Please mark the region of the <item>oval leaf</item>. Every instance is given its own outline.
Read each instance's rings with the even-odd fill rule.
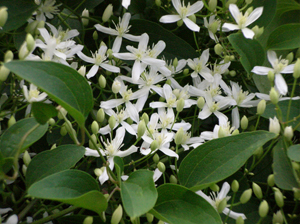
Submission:
[[[299,162],[300,162],[300,144],[295,145],[291,146],[288,148],[288,152],[287,153],[289,158],[294,161]]]
[[[93,177],[86,173],[82,171],[76,170],[67,170],[51,175],[33,184],[28,190],[28,194],[33,197],[44,199],[48,199],[70,204],[94,211],[100,215],[107,207],[107,202],[104,196],[100,193],[98,184]]]
[[[144,214],[154,207],[157,197],[157,193],[153,179],[153,172],[148,170],[138,170],[132,173],[131,173],[129,177],[125,182],[121,182],[121,195],[124,208],[127,214],[132,218],[138,217]]]
[[[38,181],[48,176],[61,171],[68,169],[72,167],[83,157],[85,152],[85,148],[81,146],[73,145],[64,145],[56,148],[52,150],[42,152],[35,156],[30,163],[27,169],[26,176],[26,184],[28,189],[33,183]]]
[[[277,28],[271,33],[269,38],[267,44],[268,49],[277,50],[285,50],[292,49],[300,47],[300,40],[299,36],[300,32],[300,26],[299,22],[294,24],[289,24],[283,25]]]
[[[6,67],[16,74],[22,78],[35,85],[48,94],[48,96],[63,107],[73,116],[80,126],[84,126],[85,119],[91,110],[93,106],[93,102],[92,91],[90,87],[85,78],[80,75],[77,71],[67,66],[60,64],[52,62],[36,61],[13,61],[4,64]]]
[[[44,124],[51,118],[57,115],[57,111],[55,107],[53,105],[49,104],[47,104],[39,102],[33,102],[32,105],[32,111],[35,118],[40,124]]]
[[[237,171],[253,154],[255,150],[276,136],[275,134],[264,131],[243,133],[238,135],[221,138],[212,140],[198,147],[189,153],[183,160],[179,169],[179,179],[181,184],[194,190],[205,188],[212,184],[220,181],[228,177]]]
[[[168,184],[164,184],[157,189],[158,193],[158,199],[154,208],[150,211],[155,217],[164,221],[170,224],[200,224],[221,224],[222,220],[216,210],[204,199],[192,191],[183,187],[178,185]]]

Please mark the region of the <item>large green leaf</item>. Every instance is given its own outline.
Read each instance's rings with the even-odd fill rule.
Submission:
[[[286,154],[285,150],[283,146],[283,142],[281,139],[276,145],[274,148],[274,176],[276,185],[282,189],[287,190],[293,190],[293,188],[299,188],[299,186],[293,174],[293,169],[290,161]]]
[[[170,224],[209,224],[221,224],[222,220],[216,210],[204,199],[192,191],[184,187],[178,185],[170,184],[165,184],[160,186],[157,190],[159,195],[155,206],[150,212],[156,217]]]
[[[27,188],[31,186],[34,183],[48,176],[61,171],[68,169],[72,167],[83,157],[85,152],[85,148],[81,146],[73,145],[64,145],[56,148],[52,150],[42,152],[35,156],[30,163],[27,169],[26,176],[26,182]]]
[[[33,12],[39,7],[33,2],[35,1],[27,0],[1,0],[0,5],[0,7],[5,6],[9,9],[7,10],[8,14],[8,18],[6,23],[3,27],[3,29],[0,29],[0,33],[9,31],[18,28],[27,22],[27,20],[31,17]]]
[[[231,34],[228,38],[233,47],[238,53],[241,57],[240,60],[244,68],[247,72],[248,73],[250,73],[254,66],[258,66],[263,64],[265,59],[265,52],[263,48],[259,42],[255,40],[245,38],[242,33],[238,33],[236,34]]]
[[[85,119],[91,110],[93,106],[93,102],[92,91],[90,87],[85,78],[81,76],[78,72],[71,68],[67,66],[60,64],[52,62],[36,61],[13,61],[4,64],[5,66],[20,77],[37,86],[42,90],[46,92],[49,96],[52,99],[65,108],[76,120],[80,126],[84,126]]]
[[[253,154],[255,150],[276,136],[275,134],[264,131],[256,131],[212,140],[198,147],[189,153],[182,161],[179,170],[179,180],[182,185],[195,190],[205,188],[212,184],[220,181],[228,177],[237,171]]]
[[[294,0],[278,0],[277,9],[277,13],[280,17],[283,13],[296,10],[300,10],[300,4],[298,3]]]
[[[114,158],[114,162],[117,174],[118,180],[120,183],[121,181],[121,176],[123,173],[124,167],[124,163],[122,159],[120,157],[116,156]]]
[[[53,200],[74,205],[80,207],[94,211],[100,215],[107,207],[107,202],[105,197],[100,193],[98,184],[91,175],[85,172],[77,170],[66,170],[54,174],[47,177],[33,184],[28,190],[28,194],[32,197]]]
[[[265,27],[269,24],[270,24],[274,17],[276,12],[276,4],[277,0],[253,0],[253,1],[250,6],[252,6],[254,9],[258,7],[263,7],[263,12],[261,16],[253,23],[252,23],[250,28],[256,25],[257,25],[260,27]]]
[[[46,104],[41,102],[33,102],[32,105],[32,111],[35,118],[40,124],[44,124],[51,118],[57,115],[57,111],[55,107],[54,106],[50,104]]]
[[[300,47],[300,40],[299,36],[300,30],[300,23],[296,23],[292,24],[289,24],[283,25],[275,29],[270,35],[267,43],[267,47],[268,49],[277,50],[283,50],[294,49]]]
[[[132,173],[131,173],[129,177],[125,182],[121,182],[121,195],[124,208],[127,214],[132,218],[138,217],[144,214],[154,207],[157,197],[157,193],[153,179],[153,172],[148,170],[138,170]]]
[[[297,162],[300,162],[300,144],[298,144],[296,145],[290,146],[288,149],[288,150],[287,154],[290,159]]]

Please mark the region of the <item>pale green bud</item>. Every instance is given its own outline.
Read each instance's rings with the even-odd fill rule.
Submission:
[[[258,25],[255,25],[251,30],[255,33],[254,37],[255,39],[260,37],[264,30],[263,26],[261,29]]]
[[[92,216],[88,216],[84,219],[83,224],[93,224],[93,217]]]
[[[113,130],[116,124],[116,120],[114,116],[113,115],[111,116],[110,117],[108,121],[109,126],[111,130]]]
[[[99,126],[97,122],[98,121],[93,121],[91,127],[92,133],[96,135],[97,134],[99,130]]]
[[[270,187],[273,187],[275,184],[274,174],[270,174],[267,179],[267,182]]]
[[[16,122],[15,117],[12,115],[8,121],[8,128],[15,124]]]
[[[176,108],[177,112],[182,112],[185,104],[185,100],[182,98],[180,98],[177,102]]]
[[[284,206],[284,198],[282,192],[277,188],[273,187],[273,188],[275,192],[275,193],[274,195],[277,206],[281,208]]]
[[[214,48],[215,53],[220,56],[222,55],[224,50],[221,44],[219,44],[219,43],[215,45]]]
[[[97,112],[96,117],[97,121],[101,123],[102,122],[104,121],[105,117],[105,113],[103,109],[101,107]]]
[[[138,125],[137,134],[138,134],[138,138],[141,138],[144,134],[146,130],[146,125],[144,120],[141,120]]]
[[[228,134],[227,130],[225,130],[221,125],[219,128],[218,134],[218,138],[220,138],[228,136]]]
[[[154,215],[153,215],[150,213],[146,213],[146,217],[148,222],[151,223],[152,223],[154,219]]]
[[[61,136],[64,136],[68,133],[66,128],[65,125],[62,125],[60,131]]]
[[[81,18],[81,19],[83,26],[87,26],[89,22],[89,19],[87,18]],[[85,9],[82,11],[82,16],[87,17],[89,17],[89,10]]]
[[[197,105],[199,109],[202,109],[204,107],[205,103],[205,99],[203,97],[199,97],[197,101]]]
[[[294,170],[299,171],[300,170],[300,166],[299,163],[292,161],[291,164],[292,162],[292,166]]]
[[[159,145],[157,141],[158,140],[153,140],[151,144],[150,145],[151,151],[152,151],[156,150],[159,146]]]
[[[242,216],[239,216],[236,220],[236,224],[244,224],[244,220]]]
[[[12,60],[13,60],[14,56],[12,51],[10,50],[6,51],[6,52],[4,56],[4,62],[8,62]]]
[[[208,9],[212,12],[214,12],[216,8],[217,4],[217,0],[210,0],[208,3]]]
[[[258,115],[262,115],[264,113],[266,106],[266,102],[263,98],[258,104],[257,107],[257,113]]]
[[[56,143],[52,145],[50,149],[51,150],[56,149],[54,148],[58,148],[57,147]]]
[[[149,122],[149,117],[147,113],[143,113],[142,118],[141,116],[141,120],[144,120],[145,121],[145,125],[147,125]]]
[[[224,209],[225,209],[227,205],[227,201],[226,197],[222,199],[217,205],[217,211],[220,213],[222,213]]]
[[[218,31],[219,27],[219,22],[218,21],[214,21],[213,23],[209,25],[208,29],[214,34]]]
[[[262,199],[263,197],[262,191],[260,186],[253,182],[252,185],[254,195],[259,199]]]
[[[180,27],[183,25],[183,20],[182,19],[178,21],[177,22],[177,26]]]
[[[93,40],[97,41],[99,37],[98,34],[98,32],[96,31],[94,31],[92,36],[93,38]]]
[[[153,157],[153,161],[157,164],[158,163],[160,159],[158,154],[156,152]]]
[[[230,55],[226,55],[224,58],[224,63],[226,63],[230,62]]]
[[[68,120],[66,120],[64,124],[66,129],[69,134],[72,133],[72,123]]]
[[[272,83],[274,82],[275,76],[273,71],[269,71],[267,75],[269,81]]]
[[[269,93],[270,97],[270,99],[273,104],[277,104],[279,100],[279,95],[277,91],[276,91],[274,87],[272,87],[270,91],[270,95]]]
[[[241,120],[241,127],[243,130],[247,129],[248,125],[248,118],[244,115]]]
[[[31,162],[31,158],[27,150],[26,150],[23,155],[23,160],[24,164],[28,167],[29,163]]]
[[[173,175],[171,175],[169,181],[170,179],[170,183],[175,184],[179,183],[178,182],[177,178]]]
[[[111,220],[111,224],[117,224],[121,221],[123,214],[123,209],[120,203],[119,205],[115,211],[113,213]]]
[[[215,184],[213,184],[209,186],[211,190],[215,192],[219,192],[220,190],[219,186],[218,185],[214,183]]]
[[[294,54],[295,53],[291,52],[286,56],[286,60],[287,58],[289,65],[294,59]]]
[[[164,222],[160,220],[159,220],[157,224],[164,224]]]
[[[293,137],[293,135],[294,135],[292,126],[289,126],[285,127],[284,131],[284,135],[286,139],[290,141]]]
[[[112,49],[108,49],[107,52],[108,58],[111,60],[113,57],[113,53]]]
[[[105,169],[105,167],[100,167],[102,168],[98,168],[94,169],[94,174],[98,177],[100,177],[103,173]]]
[[[113,93],[117,94],[120,90],[121,88],[121,83],[117,80],[115,80],[112,85],[112,89]]]
[[[298,58],[295,64],[294,69],[293,77],[296,79],[300,77],[300,58]]]
[[[7,20],[8,16],[7,10],[8,8],[4,6],[0,8],[0,29],[2,29],[2,28],[5,24]]]
[[[229,8],[229,5],[232,4],[234,4],[238,1],[236,0],[228,0],[225,5],[226,8]]]
[[[229,75],[232,77],[236,76],[236,71],[232,70],[230,72],[229,70]]]
[[[62,107],[56,109],[58,109],[58,114],[57,115],[58,119],[63,119],[65,115],[66,116],[67,115],[67,111]]]
[[[249,190],[245,190],[242,194],[240,198],[240,202],[243,204],[247,203],[250,199],[252,195],[252,189],[247,189]]]
[[[267,201],[264,200],[260,203],[259,208],[259,213],[260,217],[264,218],[265,217],[267,216],[269,210],[269,206],[267,202]]]
[[[50,126],[54,126],[56,122],[53,118],[51,118],[47,121]]]
[[[22,172],[24,176],[26,176],[27,168],[27,167],[24,163],[22,166]]]
[[[235,60],[235,56],[234,55],[230,55],[230,61],[231,61]]]
[[[270,118],[269,119],[269,132],[271,132],[278,135],[280,132],[280,125],[278,120],[275,116],[274,119]]]
[[[183,75],[187,76],[189,72],[189,69],[187,68],[183,70]]]
[[[89,148],[94,149],[95,149],[95,147],[93,143],[94,141],[96,143],[97,142],[97,138],[95,134],[93,134],[92,133],[91,138],[89,141]]]
[[[178,65],[178,60],[176,56],[175,59],[173,61],[173,66],[176,68]]]
[[[28,24],[25,29],[25,32],[28,33],[35,34],[36,28],[39,22],[40,21],[36,21],[35,19],[35,21],[28,23]]]
[[[35,46],[35,41],[33,37],[30,33],[27,33],[26,38],[26,46],[28,51],[30,52],[34,50]]]
[[[272,223],[275,224],[283,224],[284,222],[284,220],[282,214],[280,210],[277,211],[277,212],[273,214],[273,216]]]
[[[183,142],[185,133],[182,127],[176,132],[174,139],[175,139],[175,144],[177,145],[185,143]]]
[[[82,76],[85,77],[86,73],[86,66],[82,66],[78,69],[78,73]]]
[[[245,0],[245,2],[247,5],[252,3],[253,0]]]
[[[4,66],[5,65],[0,65],[0,81],[2,81],[2,82],[6,81],[7,78],[10,72],[11,71]]]
[[[252,12],[253,10],[253,7],[252,6],[248,8],[245,13],[248,13],[249,16]]]
[[[237,180],[233,180],[231,184],[231,190],[236,193],[239,189],[239,182]]]
[[[106,78],[102,75],[101,74],[98,80],[98,82],[101,88],[105,88],[106,86]]]
[[[300,200],[300,189],[298,188],[294,188],[292,189],[294,193],[294,198],[298,200]]]
[[[163,173],[165,172],[166,168],[164,164],[165,163],[159,162],[158,161],[157,167],[159,170],[160,171]]]
[[[161,7],[161,0],[155,0],[155,2],[156,6]]]
[[[18,55],[19,59],[22,60],[26,58],[29,54],[30,52],[28,51],[26,41],[24,41],[19,50]]]
[[[195,23],[196,23],[196,18],[195,14],[191,14],[193,15],[188,16],[189,19]]]
[[[113,13],[113,5],[111,4],[109,4],[104,11],[104,14],[103,12],[102,18],[103,22],[107,22],[109,20]]]
[[[239,134],[239,130],[237,129],[235,129],[232,133],[231,135],[234,136],[234,135],[238,135]]]
[[[256,149],[253,154],[255,156],[258,158],[260,158],[262,156],[263,152],[263,147],[260,147]]]
[[[35,31],[34,35],[39,35],[40,33],[39,28],[44,28],[45,26],[45,21],[41,20],[40,20],[37,25]]]

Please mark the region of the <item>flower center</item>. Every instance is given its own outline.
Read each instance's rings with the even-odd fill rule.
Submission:
[[[213,103],[210,108],[209,108],[211,112],[214,112],[218,110],[219,108],[219,103],[213,102]]]
[[[288,64],[288,60],[284,59],[280,59],[280,58],[276,60],[274,64],[274,73],[277,74],[281,73],[281,72]]]
[[[30,90],[29,93],[29,100],[33,98],[37,98],[38,97],[40,92],[37,90]]]
[[[129,102],[129,101],[131,98],[132,94],[132,90],[130,89],[124,92],[123,93],[123,98],[125,102]]]

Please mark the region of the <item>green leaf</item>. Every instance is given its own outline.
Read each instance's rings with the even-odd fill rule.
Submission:
[[[295,23],[293,24],[289,24],[283,25],[275,29],[270,35],[267,43],[267,47],[268,49],[277,50],[283,50],[294,49],[300,47],[300,40],[299,36],[300,30],[300,25],[299,23]]]
[[[265,59],[265,52],[263,48],[259,42],[255,40],[245,38],[242,33],[238,33],[236,34],[231,34],[228,38],[233,47],[238,53],[241,57],[240,60],[244,68],[247,72],[248,73],[250,73],[254,66],[258,66],[263,64]]]
[[[300,4],[298,3],[294,0],[279,0],[279,2],[277,4],[277,12],[278,16],[281,16],[283,13],[296,10],[300,10]]]
[[[143,170],[141,169],[131,173],[129,177],[125,182],[121,182],[121,196],[124,208],[127,214],[132,218],[138,217],[144,214],[154,207],[157,197],[157,193],[153,179],[153,172],[148,170]]]
[[[203,189],[230,176],[238,170],[253,154],[255,150],[276,136],[275,134],[264,131],[257,131],[244,133],[238,135],[215,139],[201,145],[189,153],[182,161],[179,170],[179,180],[182,185],[194,190]]]
[[[48,176],[61,171],[68,169],[72,167],[83,157],[85,152],[85,148],[81,146],[73,145],[63,145],[51,150],[42,152],[35,156],[30,163],[27,169],[26,176],[26,184],[27,188],[36,182]]]
[[[257,25],[260,27],[265,27],[270,24],[274,17],[276,13],[276,0],[252,0],[254,1],[250,4],[254,9],[258,7],[263,7],[263,12],[261,16],[253,23],[251,24],[251,28]]]
[[[269,94],[271,87],[270,81],[269,81],[267,76],[254,74],[253,73],[252,77],[255,83],[255,84],[261,94],[262,93]]]
[[[106,210],[107,206],[107,202],[105,197],[100,193],[98,184],[93,177],[86,173],[82,171],[78,170],[66,170],[54,174],[47,177],[33,184],[28,190],[28,194],[32,197],[43,199],[53,200],[69,204],[83,208],[91,210],[101,215],[102,212]]]
[[[290,159],[297,162],[300,162],[300,144],[295,145],[291,146],[288,149],[287,154]]]
[[[300,120],[299,116],[298,118],[300,111],[300,100],[292,100],[291,105],[289,117],[289,120],[294,120],[287,125],[291,125],[292,127],[296,127]],[[271,104],[268,104],[266,107],[264,114],[261,116],[267,118],[267,119],[272,118],[275,116],[277,116],[277,111],[275,105]],[[280,101],[278,102],[278,106],[280,107],[282,114],[282,119],[284,123],[286,120],[289,103],[289,100],[283,100],[285,101]],[[297,130],[300,131],[300,127],[298,127]]]
[[[32,105],[32,111],[34,116],[38,123],[43,124],[44,124],[51,118],[57,115],[57,111],[56,109],[53,105],[49,104],[47,104],[39,102],[33,102]]]
[[[89,85],[83,76],[82,76],[75,70],[67,66],[53,62],[35,61],[13,61],[4,64],[6,67],[22,78],[35,85],[48,94],[48,96],[63,107],[73,116],[80,126],[84,126],[85,119],[93,106],[93,100],[92,91]]]
[[[124,163],[122,159],[120,157],[116,156],[114,158],[114,163],[116,168],[118,180],[121,184],[121,177],[123,173],[124,169]]]
[[[276,185],[280,188],[286,190],[291,190],[296,187],[296,188],[300,188],[293,174],[293,169],[290,161],[286,154],[285,150],[283,146],[283,140],[280,140],[276,145],[274,148],[274,158],[273,156],[274,164],[274,176]]]
[[[192,191],[184,187],[179,185],[169,184],[165,184],[160,186],[157,190],[159,195],[155,206],[150,212],[157,218],[166,222],[170,224],[200,224],[221,224],[222,220],[216,210],[203,198]]]
[[[165,29],[158,24],[150,21],[144,20],[133,20],[129,22],[131,26],[132,25],[130,29],[130,33],[136,35],[140,35],[146,32],[149,36],[149,40],[153,43],[149,43],[150,47],[154,43],[156,44],[159,40],[163,40],[166,44],[166,47],[163,52],[159,57],[162,57],[163,54],[168,61],[175,58],[182,59],[190,58],[199,57],[194,48],[185,41],[169,31]]]
[[[8,14],[8,18],[6,23],[3,27],[3,29],[0,29],[0,33],[2,33],[10,31],[18,28],[27,22],[27,20],[31,17],[33,12],[39,7],[33,2],[35,1],[27,0],[1,0],[0,7],[5,6],[9,9],[7,10]]]

